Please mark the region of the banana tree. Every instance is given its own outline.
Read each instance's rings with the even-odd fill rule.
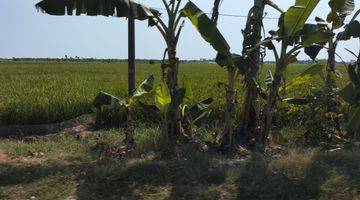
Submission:
[[[337,96],[336,73],[336,65],[335,56],[338,43],[343,39],[340,32],[337,36],[334,32],[341,28],[344,28],[344,24],[346,17],[351,14],[355,7],[354,0],[330,0],[329,4],[331,11],[328,15],[326,21],[318,17],[316,19],[318,26],[324,28],[326,32],[333,37],[329,37],[327,41],[310,46],[304,50],[311,58],[315,59],[317,55],[326,43],[327,45],[328,56],[327,69],[326,89],[327,97],[327,111],[336,115],[338,115],[338,111],[339,101]],[[333,123],[336,129],[340,132],[340,126],[339,122],[338,117],[335,117]]]
[[[257,80],[261,62],[260,53],[260,46],[255,50],[251,54],[247,56],[250,65],[247,72],[245,72],[245,77],[246,87],[245,98],[242,109],[241,122],[237,129],[237,133],[235,134],[246,136],[242,143],[251,140],[249,139],[258,133],[255,133],[257,130],[259,118],[259,114],[257,106],[258,104],[258,92],[253,80]],[[261,35],[263,19],[265,5],[272,1],[264,0],[254,0],[254,6],[250,10],[248,14],[247,21],[245,28],[242,32],[244,37],[243,48],[243,55],[246,55],[247,51],[252,48],[256,46],[261,40]],[[217,24],[218,19],[219,11],[220,0],[214,0],[213,11],[211,21]],[[237,141],[238,144],[241,141]]]
[[[216,23],[212,21],[204,12],[193,3],[189,1],[182,10],[182,15],[188,18],[197,29],[204,40],[210,44],[218,53],[216,61],[219,65],[227,70],[227,76],[228,80],[227,83],[222,84],[226,92],[226,100],[225,119],[225,123],[222,132],[222,145],[226,146],[230,146],[232,144],[234,128],[235,120],[235,86],[236,80],[239,74],[239,70],[236,65],[236,58],[240,57],[237,55],[231,54],[230,47],[225,39],[216,26]]]
[[[105,16],[124,17],[128,18],[128,31],[129,51],[128,60],[129,64],[128,69],[128,92],[130,96],[135,88],[135,27],[134,20],[149,20],[149,24],[153,24],[153,18],[161,14],[156,10],[147,8],[147,7],[132,0],[100,0],[96,1],[90,0],[43,0],[35,5],[37,9],[48,14],[53,15],[59,16],[66,15],[78,15],[84,14],[90,16],[95,16],[100,15]]]
[[[178,90],[178,81],[179,59],[177,56],[177,46],[179,39],[183,26],[184,21],[182,20],[180,12],[179,12],[182,0],[162,0],[164,6],[166,10],[168,20],[166,24],[162,19],[160,15],[156,15],[154,19],[155,25],[162,35],[167,47],[164,54],[164,58],[161,66],[163,73],[163,78],[166,83],[170,93],[171,99],[175,98],[175,96]],[[170,107],[167,111],[167,115],[164,127],[166,128],[167,134],[171,137],[177,136],[183,132],[179,119],[180,109],[177,107]],[[166,54],[167,54],[168,59],[164,59]]]
[[[261,50],[260,46],[255,46],[260,42],[262,37],[261,35],[263,24],[263,19],[265,6],[268,5],[274,8],[281,13],[284,13],[278,6],[271,1],[267,0],[254,0],[254,5],[249,11],[247,18],[247,22],[244,30],[242,31],[244,40],[243,41],[243,48],[242,53],[247,60],[249,60],[249,65],[245,74],[245,80],[246,88],[244,100],[241,111],[241,122],[237,129],[241,133],[236,133],[244,136],[244,142],[248,141],[255,137],[259,134],[259,113],[258,90],[257,85],[252,83],[255,79],[257,81],[259,76],[260,66],[262,62],[261,55]],[[252,51],[248,53],[249,49],[253,49]]]
[[[192,23],[198,30],[204,40],[211,44],[214,49],[219,53],[216,58],[216,62],[227,70],[228,76],[228,82],[224,84],[226,93],[226,101],[227,103],[225,115],[225,124],[223,130],[223,136],[221,144],[222,147],[229,147],[234,145],[235,111],[235,90],[234,86],[239,75],[245,75],[249,73],[254,74],[256,77],[259,68],[255,68],[255,74],[250,68],[255,64],[252,60],[259,61],[260,59],[260,48],[258,45],[258,51],[255,51],[248,57],[230,53],[230,48],[228,44],[217,28],[216,25],[219,6],[220,1],[215,0],[214,3],[213,16],[211,20],[194,4],[190,2],[183,8],[183,15],[189,18]],[[261,32],[263,12],[265,5],[269,5],[282,12],[280,8],[272,2],[268,0],[265,1],[255,0],[255,4],[249,13],[249,16],[246,29],[244,31],[244,52],[253,47],[261,40]],[[252,90],[253,88],[257,94],[257,89],[253,87],[253,79],[249,82]],[[251,101],[256,101],[257,96],[251,96]],[[260,62],[256,62],[257,66]],[[253,42],[251,44],[249,40]]]
[[[236,127],[236,135],[242,135],[242,137],[237,137],[238,143],[247,143],[253,138],[258,135],[259,127],[259,114],[258,89],[254,83],[253,85],[253,81],[258,79],[259,71],[261,63],[261,54],[260,45],[247,56],[247,51],[255,47],[261,40],[261,36],[263,21],[264,10],[266,5],[268,5],[274,8],[279,12],[283,13],[282,9],[271,1],[269,0],[254,0],[254,5],[249,11],[247,18],[247,22],[244,30],[242,30],[243,36],[244,37],[243,44],[243,52],[242,50],[243,57],[247,59],[248,61],[247,71],[245,71],[245,79],[246,89],[244,101],[242,108],[241,116],[241,120],[240,124]],[[220,0],[215,0],[214,3],[212,18],[211,20],[216,24],[218,19],[219,12],[219,8]]]
[[[266,104],[263,109],[264,119],[262,130],[262,134],[258,138],[259,150],[263,151],[265,149],[268,139],[273,120],[274,115],[278,100],[280,96],[279,91],[282,83],[285,82],[285,73],[289,64],[296,62],[296,58],[302,48],[306,47],[314,43],[313,41],[326,40],[326,36],[323,34],[323,30],[314,29],[312,25],[305,25],[305,23],[320,0],[297,0],[294,6],[291,6],[286,12],[281,15],[279,22],[279,28],[278,32],[270,31],[271,36],[257,45],[262,45],[273,51],[276,61],[275,72],[271,81],[268,86],[269,86],[266,96]],[[280,52],[276,49],[272,41],[277,39],[281,44]]]

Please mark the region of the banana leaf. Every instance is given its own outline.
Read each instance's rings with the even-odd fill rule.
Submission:
[[[161,14],[157,10],[149,8],[132,0],[43,0],[35,5],[36,8],[41,11],[51,15],[79,15],[84,14],[90,16],[98,16],[96,15],[119,17],[131,17],[138,20],[147,20],[151,19],[155,16]]]
[[[360,130],[360,106],[357,106],[353,111],[351,114],[349,121],[347,124],[347,127],[348,131],[353,132],[359,132]]]
[[[100,92],[96,97],[93,102],[93,105],[97,108],[101,108],[102,106],[107,105],[112,106],[114,108],[119,105],[120,101],[120,99],[112,95],[105,92]]]
[[[150,75],[136,88],[132,96],[132,98],[138,98],[144,95],[149,93],[153,90],[154,76],[152,75]]]
[[[206,41],[222,56],[226,58],[226,63],[223,65],[233,65],[233,60],[230,51],[230,47],[225,39],[219,30],[216,25],[204,12],[193,3],[189,1],[182,10],[182,15],[183,17],[187,17],[197,29],[200,34],[203,38]]]
[[[284,23],[280,27],[284,36],[291,37],[295,36],[295,35],[298,31],[302,30],[305,23],[319,2],[321,0],[296,0],[296,1],[295,5],[290,7],[283,15],[282,19],[279,21]]]
[[[346,16],[350,15],[355,8],[355,5],[354,0],[330,0],[329,3],[330,9],[331,7],[331,11],[328,15],[327,18],[327,22],[332,23],[334,28],[336,29],[341,27],[344,25],[344,21],[346,17]]]

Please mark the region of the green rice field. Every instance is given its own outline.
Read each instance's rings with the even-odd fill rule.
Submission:
[[[0,65],[0,125],[13,125],[50,123],[57,122],[73,118],[80,115],[93,112],[92,100],[98,92],[103,91],[110,93],[119,97],[126,97],[127,93],[127,63],[123,62],[85,62],[53,61],[2,61]],[[215,112],[221,113],[221,108],[224,103],[224,90],[218,86],[218,82],[226,82],[226,71],[215,64],[209,63],[182,63],[180,67],[180,74],[179,79],[180,85],[185,78],[191,82],[194,92],[195,98],[199,100],[204,98],[213,97],[214,101],[213,108]],[[137,81],[140,82],[148,75],[153,74],[157,83],[161,82],[161,72],[159,64],[137,63]],[[293,65],[289,67],[287,78],[293,77],[305,70],[309,65]],[[242,89],[242,85],[239,80],[237,96],[241,102]],[[260,77],[264,77],[265,72],[272,66],[264,66]],[[301,91],[293,91],[294,96]],[[344,84],[347,80],[346,78],[341,80]],[[344,69],[340,70],[346,75]],[[308,87],[304,85],[304,90]]]

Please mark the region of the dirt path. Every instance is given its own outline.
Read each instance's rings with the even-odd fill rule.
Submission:
[[[15,138],[25,136],[35,135],[40,136],[58,133],[61,132],[68,132],[77,134],[77,133],[86,131],[90,131],[94,128],[95,124],[95,114],[87,114],[70,120],[53,124],[28,125],[10,126],[0,126],[0,137],[7,138]]]
[[[3,163],[7,163],[10,159],[8,155],[4,150],[0,149],[0,164]]]

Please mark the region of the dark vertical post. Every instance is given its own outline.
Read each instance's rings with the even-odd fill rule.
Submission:
[[[135,88],[135,71],[136,73],[135,66],[135,21],[133,17],[129,17],[128,20],[128,92],[129,96],[131,95]]]

